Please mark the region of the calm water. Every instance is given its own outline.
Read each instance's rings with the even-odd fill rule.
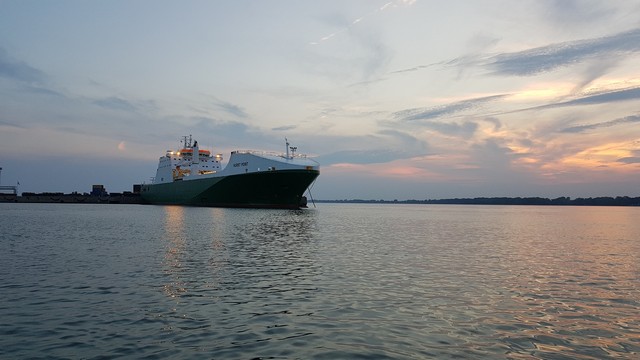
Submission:
[[[640,358],[640,208],[592,207],[568,207],[318,204],[318,208],[301,211],[251,210],[125,205],[0,204],[0,358],[187,358],[191,359],[314,358],[434,358],[593,359]]]

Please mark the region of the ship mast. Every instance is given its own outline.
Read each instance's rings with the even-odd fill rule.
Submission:
[[[181,142],[183,143],[183,148],[188,148],[192,147],[192,136],[191,134],[187,136],[183,136],[183,138]]]

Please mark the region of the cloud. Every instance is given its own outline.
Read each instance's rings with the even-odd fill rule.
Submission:
[[[527,76],[536,75],[540,73],[552,71],[560,67],[576,64],[588,60],[597,59],[604,56],[608,58],[619,57],[629,54],[640,52],[640,28],[605,37],[558,43],[517,52],[499,54],[489,58],[483,65],[496,73],[495,74],[504,75]]]
[[[18,123],[17,123],[5,121],[0,119],[0,126],[4,126],[17,128],[21,129],[25,129],[28,128],[23,125]]]
[[[98,99],[93,101],[93,103],[104,108],[132,112],[138,108],[130,102],[121,98],[117,97],[107,97],[109,98]]]
[[[315,61],[321,60],[320,66],[315,71],[321,70],[323,76],[332,75],[338,77],[341,81],[345,80],[353,84],[347,86],[358,86],[367,85],[385,80],[380,77],[387,72],[387,68],[390,62],[393,57],[393,53],[383,39],[376,27],[366,26],[352,29],[346,34],[344,40],[334,45],[342,48],[342,50],[330,49],[317,49],[318,53],[315,56]]]
[[[498,119],[494,117],[487,117],[481,120],[490,123],[494,125],[494,131],[495,131],[499,130],[502,126],[502,124],[499,119]]]
[[[249,126],[243,123],[235,121],[222,121],[207,117],[192,117],[193,120],[195,120],[198,126],[204,126],[211,130],[212,130],[226,134],[238,134],[246,132],[249,128]]]
[[[602,7],[603,3],[599,1],[579,0],[548,0],[546,1],[539,1],[535,3],[542,6],[543,14],[543,19],[550,21],[555,25],[563,28],[569,26],[578,26],[591,25],[600,19],[612,14],[614,12]]]
[[[556,43],[517,52],[502,53],[495,55],[474,53],[458,57],[450,60],[393,71],[389,74],[417,71],[436,65],[449,66],[455,66],[464,69],[477,66],[488,69],[493,75],[512,76],[531,76],[553,71],[559,68],[589,61],[596,61],[586,71],[584,80],[576,86],[576,92],[584,87],[613,67],[618,61],[626,56],[640,52],[640,28],[604,37]],[[487,46],[493,44],[498,41],[492,38],[492,42],[488,42]]]
[[[396,74],[408,72],[413,72],[431,67],[438,65],[442,65],[441,61],[437,63],[434,63],[426,65],[421,65],[410,68],[403,69],[390,72],[389,74]]]
[[[592,105],[616,102],[640,99],[640,87],[626,89],[602,92],[592,95],[584,96],[573,100],[543,105],[532,108],[528,108],[523,110],[534,110],[550,108],[563,107],[581,105]]]
[[[422,122],[421,124],[428,128],[445,135],[461,137],[467,139],[472,137],[475,133],[478,127],[478,123],[467,121],[461,124],[452,122],[448,123],[433,121],[428,121],[426,122]]]
[[[363,15],[353,20],[348,21],[342,17],[338,17],[341,28],[338,30],[326,35],[315,41],[310,42],[309,45],[318,45],[334,37],[351,29],[355,25],[363,22],[367,18],[378,13],[386,10],[392,7],[399,7],[410,6],[414,4],[417,0],[396,0],[394,1],[390,1],[366,14]],[[331,22],[335,23],[338,21],[333,21]]]
[[[339,164],[368,164],[385,163],[401,159],[407,159],[427,154],[429,147],[428,143],[410,134],[393,129],[386,129],[365,137],[335,137],[333,136],[325,137],[322,141],[330,152],[316,158],[322,165]],[[352,149],[337,151],[336,150],[348,146]]]
[[[357,164],[365,164],[386,163],[398,159],[410,157],[411,155],[404,151],[380,148],[381,149],[361,150],[346,150],[327,154],[316,157],[315,159],[324,165],[338,164],[342,163]]]
[[[58,126],[51,128],[55,131],[62,133],[72,134],[79,135],[92,135],[92,132],[86,130],[82,128],[69,126]]]
[[[417,152],[423,151],[429,146],[426,142],[404,132],[398,131],[399,130],[386,129],[378,132],[379,135],[385,136],[391,138],[391,141],[405,148],[411,149]]]
[[[483,142],[472,145],[470,154],[477,169],[475,171],[478,175],[483,174],[489,178],[493,178],[497,180],[503,175],[508,175],[509,178],[514,179],[517,175],[510,166],[515,155],[510,148],[501,144],[501,139],[490,138],[483,141]]]
[[[246,118],[249,116],[248,115],[243,108],[237,105],[224,101],[214,98],[213,100],[213,104],[217,107],[226,112],[241,118]]]
[[[43,72],[21,61],[16,60],[10,57],[6,50],[0,47],[0,77],[2,77],[16,81],[29,84],[38,84],[43,83],[46,76]]]
[[[421,108],[409,109],[396,112],[393,115],[397,118],[404,121],[427,120],[457,113],[470,109],[476,108],[483,104],[501,99],[511,95],[508,94],[503,94],[499,95],[495,95],[484,97],[465,100],[445,105],[428,108]]]
[[[359,62],[361,63],[360,68],[362,72],[362,79],[369,81],[373,78],[383,69],[385,69],[391,60],[391,52],[387,46],[376,36],[367,33],[358,35],[358,37],[363,48],[364,55]]]
[[[405,132],[392,129],[388,129],[384,130],[381,130],[376,133],[375,140],[375,144],[384,144],[393,149],[401,149],[401,151],[396,151],[394,160],[411,158],[428,154],[430,150],[430,144],[424,140]]]
[[[292,130],[298,127],[295,125],[284,125],[286,126],[275,127],[270,130],[275,131],[285,131]]]
[[[206,136],[212,139],[215,144],[226,144],[238,148],[247,147],[245,146],[253,147],[262,140],[259,132],[251,132],[252,128],[246,124],[236,121],[223,121],[208,117],[190,117],[189,120],[193,122],[188,127],[198,129],[199,136]]]
[[[624,157],[626,158],[621,158],[616,161],[619,162],[627,164],[633,164],[640,163],[640,157]]]
[[[640,122],[640,115],[632,115],[626,117],[604,122],[586,125],[582,125],[574,126],[562,129],[560,132],[565,133],[579,133],[590,130],[600,128],[616,126],[616,125],[634,123]]]
[[[586,96],[581,98],[569,101],[556,104],[555,106],[566,106],[584,104],[597,104],[614,102],[631,100],[640,99],[640,87],[626,89],[604,92],[598,94]]]
[[[586,70],[582,74],[584,78],[574,87],[572,93],[578,93],[584,89],[594,81],[599,78],[606,74],[610,69],[614,68],[618,61],[618,59],[614,57],[606,57],[597,60],[588,66]]]
[[[66,98],[66,95],[58,91],[45,87],[37,85],[24,85],[23,90],[29,93],[37,95],[42,95],[53,96],[61,98]]]
[[[503,113],[503,114],[512,113],[516,113],[525,111],[536,110],[583,105],[592,105],[603,104],[634,100],[640,99],[640,86],[626,89],[609,91],[603,91],[592,95],[588,95],[571,100],[553,103],[527,108],[520,109]]]

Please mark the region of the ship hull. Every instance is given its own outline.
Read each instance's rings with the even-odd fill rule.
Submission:
[[[232,175],[211,177],[160,184],[144,185],[141,190],[141,196],[145,203],[154,204],[245,208],[275,208],[298,209],[303,203],[303,194],[319,174],[319,170],[309,170],[298,169],[292,170],[266,171]]]

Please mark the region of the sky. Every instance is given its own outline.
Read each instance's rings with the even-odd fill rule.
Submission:
[[[285,151],[285,139],[321,164],[321,174],[310,191],[315,199],[435,199],[460,197],[529,196],[554,197],[640,196],[640,3],[636,0],[488,0],[484,1],[370,0],[230,0],[208,1],[122,0],[70,1],[0,0],[0,184],[19,185],[19,192],[90,192],[92,184],[102,184],[111,192],[132,191],[132,185],[150,181],[165,150],[179,148],[181,136],[192,135],[202,147],[228,158],[230,151],[242,149]]]

